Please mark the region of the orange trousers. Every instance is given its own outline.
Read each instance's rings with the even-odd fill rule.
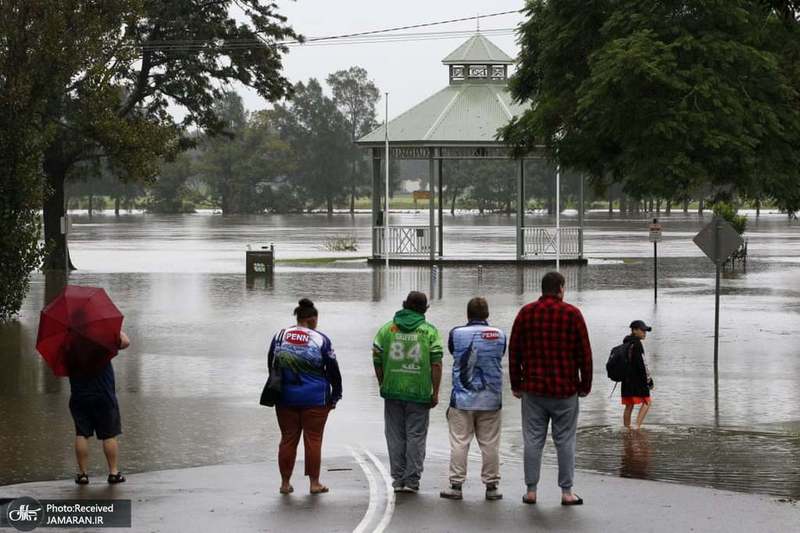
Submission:
[[[275,409],[282,436],[279,447],[278,456],[279,469],[282,477],[287,479],[291,477],[296,459],[297,448],[302,433],[304,443],[305,461],[305,475],[315,479],[319,479],[321,464],[321,451],[324,428],[330,409],[329,407],[279,407]]]

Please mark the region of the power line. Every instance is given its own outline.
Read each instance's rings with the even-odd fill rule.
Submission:
[[[439,21],[345,34],[310,38],[303,40],[279,41],[271,42],[261,36],[261,32],[255,32],[256,39],[213,40],[174,40],[154,41],[141,43],[137,46],[143,51],[175,51],[173,52],[199,50],[210,45],[217,45],[213,48],[232,50],[238,49],[257,48],[268,46],[314,46],[340,44],[370,44],[384,42],[407,42],[429,40],[447,39],[472,35],[474,31],[410,32],[388,35],[381,35],[406,30],[434,26],[511,14],[521,12],[517,10],[506,11]],[[481,29],[483,34],[504,35],[514,32],[514,28]],[[237,4],[241,7],[240,1],[234,0]]]
[[[520,10],[508,10],[510,11],[499,12],[482,15],[432,22],[382,29],[362,32],[306,39],[306,43],[322,40],[330,40],[378,34],[405,30],[466,21],[499,16],[515,13],[520,13]],[[293,42],[298,43],[298,41]]]
[[[388,35],[377,35],[339,39],[332,41],[316,41],[309,43],[294,43],[285,45],[291,47],[306,47],[357,44],[373,44],[399,42],[410,42],[462,38],[475,34],[470,30],[460,30],[458,31],[428,32],[405,33]],[[164,51],[185,51],[200,50],[211,45],[216,49],[223,49],[227,50],[256,48],[267,46],[263,41],[251,39],[221,41],[216,44],[212,41],[167,41],[151,42],[141,46],[141,50]],[[497,28],[482,30],[483,34],[496,36],[509,35],[515,33],[515,28]]]

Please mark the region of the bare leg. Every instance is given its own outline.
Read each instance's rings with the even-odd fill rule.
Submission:
[[[631,427],[631,418],[634,405],[625,405],[624,413],[623,418],[624,425],[627,429]]]
[[[116,438],[113,437],[108,439],[103,440],[103,450],[108,464],[109,474],[114,475],[119,473],[117,464],[118,454],[118,443]]]
[[[650,404],[643,403],[640,407],[637,418],[636,425],[636,429],[640,429],[643,424],[645,418],[650,408]]]
[[[76,436],[75,445],[75,450],[79,471],[79,473],[85,474],[87,472],[89,453],[88,439],[86,437]]]

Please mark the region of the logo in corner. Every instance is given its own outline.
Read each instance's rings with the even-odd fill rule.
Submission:
[[[36,499],[29,497],[22,497],[14,500],[9,503],[6,510],[6,517],[9,525],[20,531],[31,531],[40,526],[44,523],[44,510],[42,505]]]

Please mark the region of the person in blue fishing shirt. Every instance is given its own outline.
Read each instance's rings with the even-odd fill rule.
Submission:
[[[297,448],[302,434],[304,442],[305,460],[305,473],[310,479],[310,494],[326,493],[329,489],[320,482],[321,450],[324,428],[329,414],[342,396],[342,380],[336,357],[329,338],[317,330],[318,312],[311,300],[302,298],[294,312],[298,325],[281,330],[273,337],[268,354],[268,371],[281,373],[281,396],[276,405],[276,414],[282,437],[279,445],[278,462],[282,480],[280,494],[290,494],[294,490],[290,482],[295,463]]]
[[[486,488],[486,500],[498,500],[503,497],[498,488],[500,479],[499,468],[499,448],[501,429],[502,387],[503,379],[502,362],[506,349],[506,336],[503,331],[488,324],[489,310],[487,300],[477,297],[470,300],[467,306],[468,324],[452,329],[449,336],[448,347],[453,356],[452,391],[447,416],[451,449],[449,476],[450,487],[440,492],[441,498],[462,500],[462,487],[466,477],[468,451],[473,437],[477,440],[482,456],[481,478]]]

